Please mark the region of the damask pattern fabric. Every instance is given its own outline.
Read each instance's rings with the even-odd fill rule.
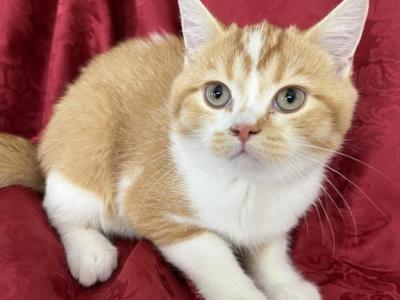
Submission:
[[[352,129],[341,152],[328,167],[328,177],[318,204],[307,214],[293,233],[293,256],[296,264],[308,278],[318,283],[326,300],[400,300],[400,95],[400,8],[400,0],[370,0],[370,11],[363,38],[354,59],[355,65],[354,79],[360,92],[360,99]],[[53,105],[91,57],[130,37],[147,35],[153,32],[179,33],[177,0],[0,0],[0,130],[36,139],[49,119]],[[120,252],[119,267],[110,280],[89,289],[82,288],[74,281],[68,272],[62,247],[55,232],[48,223],[41,206],[41,195],[20,187],[0,189],[0,299],[24,300],[61,299],[152,299],[196,299],[195,289],[179,273],[168,265],[148,241],[115,240]],[[281,26],[297,25],[304,29],[320,19],[337,4],[340,0],[204,0],[205,4],[225,23],[236,22],[243,25],[267,19],[272,23]]]

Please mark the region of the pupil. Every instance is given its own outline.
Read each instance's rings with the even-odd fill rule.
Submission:
[[[295,102],[296,98],[296,93],[294,89],[288,89],[286,93],[286,99],[289,104],[293,104],[291,103]]]
[[[219,86],[216,86],[213,92],[213,94],[214,98],[218,99],[222,96],[223,92],[222,86],[221,85],[217,85]]]

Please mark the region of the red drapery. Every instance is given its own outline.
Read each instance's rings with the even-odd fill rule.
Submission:
[[[344,175],[330,171],[325,189],[329,197],[322,193],[320,204],[307,215],[293,235],[293,254],[296,264],[306,276],[319,284],[325,300],[383,300],[400,299],[400,96],[400,17],[400,2],[396,0],[371,0],[371,8],[364,35],[355,58],[355,80],[360,92],[360,101],[352,128],[342,152],[363,161],[386,174],[388,179],[378,171],[345,156],[337,157],[330,166]],[[145,35],[154,32],[180,32],[176,0],[0,0],[0,130],[18,134],[31,138],[37,136],[50,117],[53,104],[92,56],[129,37]],[[184,279],[171,269],[148,242],[116,241],[120,251],[120,265],[110,281],[86,290],[76,284],[68,273],[62,248],[55,232],[48,224],[42,209],[40,196],[29,190],[17,187],[0,190],[0,299],[176,299],[192,299],[195,295]],[[205,4],[225,23],[234,21],[242,25],[267,19],[274,24],[284,26],[296,24],[304,28],[316,22],[337,4],[340,0],[268,0],[204,0]]]

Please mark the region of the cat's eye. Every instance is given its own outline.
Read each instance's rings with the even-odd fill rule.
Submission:
[[[306,100],[306,92],[299,88],[295,87],[288,87],[283,89],[278,92],[275,98],[275,107],[280,111],[286,113],[294,112],[300,109],[304,104]]]
[[[224,107],[230,102],[231,98],[231,93],[229,89],[225,84],[217,82],[216,82],[208,84],[205,90],[205,99],[207,103],[208,104],[212,107],[217,108],[222,108]]]

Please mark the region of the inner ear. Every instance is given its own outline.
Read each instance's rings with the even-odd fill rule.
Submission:
[[[320,22],[308,31],[308,35],[312,38],[330,54],[334,60],[336,70],[338,74],[344,76],[350,73],[353,57],[362,35],[368,11],[369,4],[369,0],[344,0],[341,4],[336,7],[333,11]]]
[[[200,0],[178,0],[179,5],[183,36],[185,45],[186,56],[189,60],[197,50],[205,43],[221,32],[223,27],[220,23],[208,10],[201,2]]]

